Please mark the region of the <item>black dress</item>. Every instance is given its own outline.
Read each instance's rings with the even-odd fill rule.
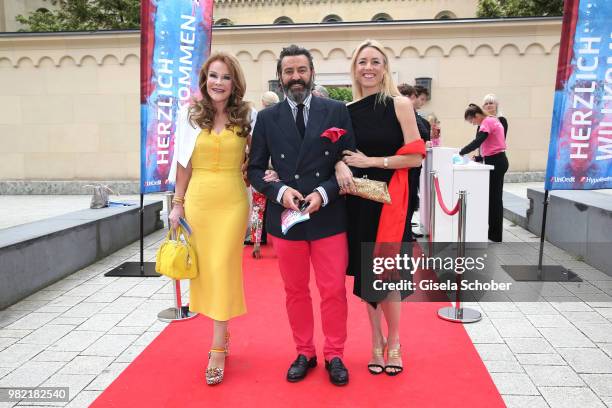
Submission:
[[[374,201],[360,198],[352,195],[347,195],[348,225],[347,231],[349,251],[349,259],[347,274],[355,277],[353,291],[355,295],[369,302],[374,307],[387,296],[387,292],[371,290],[371,285],[375,277],[372,271],[372,254],[369,248],[362,248],[362,243],[374,243],[376,239],[378,226],[383,204]],[[391,157],[404,145],[403,131],[395,113],[393,98],[387,98],[384,104],[375,102],[379,94],[375,94],[348,105],[348,109],[351,117],[357,149],[370,157]],[[389,183],[394,171],[380,168],[351,168],[355,177],[361,177],[366,176],[370,179],[382,181]],[[400,293],[403,298],[412,292],[404,291]],[[403,224],[406,220],[397,220]]]
[[[408,177],[409,183],[409,206],[406,220],[406,224],[403,239],[403,241],[414,241],[414,238],[412,228],[412,219],[414,214],[419,208],[420,203],[419,200],[420,178],[422,166],[410,168]],[[431,141],[431,126],[428,121],[415,111],[415,117],[420,137],[425,141]]]

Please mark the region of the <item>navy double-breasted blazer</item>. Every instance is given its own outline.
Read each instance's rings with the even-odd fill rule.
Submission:
[[[256,190],[266,195],[268,202],[266,223],[267,231],[274,236],[290,240],[317,240],[346,231],[346,211],[344,198],[339,195],[339,188],[335,175],[335,165],[344,149],[355,150],[354,135],[348,110],[342,102],[312,96],[304,140],[299,133],[290,106],[286,100],[259,112],[252,137],[248,169],[248,179]],[[327,204],[311,215],[311,220],[293,226],[286,235],[282,234],[280,224],[281,214],[284,208],[277,200],[279,191],[284,185],[294,188],[304,196],[313,192],[319,186],[325,190],[328,200]],[[320,136],[324,131],[333,127],[342,128],[348,132],[333,144],[329,139]],[[270,158],[274,169],[278,174],[280,182],[268,183],[262,180]]]

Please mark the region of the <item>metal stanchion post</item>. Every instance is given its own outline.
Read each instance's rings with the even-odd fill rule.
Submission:
[[[187,307],[182,305],[182,301],[180,280],[174,280],[175,298],[175,307],[170,307],[159,312],[157,316],[160,321],[168,322],[177,321],[183,321],[195,317],[197,314],[190,312]],[[169,216],[172,206],[173,192],[166,193],[166,203],[168,228],[171,228]]]
[[[433,252],[435,237],[435,220],[436,198],[435,179],[437,175],[436,171],[430,171],[429,178],[429,200],[430,198],[429,207],[429,248],[430,256],[434,256]]]
[[[470,323],[479,321],[482,317],[481,313],[476,310],[462,307],[460,298],[461,290],[461,285],[462,279],[461,274],[456,274],[457,289],[455,306],[441,308],[438,312],[438,316],[442,319],[453,322],[464,323]],[[459,193],[458,231],[457,254],[458,258],[465,258],[466,227],[466,191],[462,190]]]

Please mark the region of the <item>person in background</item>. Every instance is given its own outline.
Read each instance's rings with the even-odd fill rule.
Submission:
[[[432,147],[437,147],[441,145],[441,138],[440,140],[441,133],[440,122],[434,113],[428,115],[427,120],[430,124],[431,130],[430,134],[431,144]]]
[[[261,244],[267,244],[267,235],[265,225],[267,202],[265,195],[257,191],[251,185],[251,190],[252,204],[250,216],[250,234],[249,239],[253,246],[252,257],[256,259],[261,259]],[[261,102],[264,109],[274,105],[279,102],[279,98],[277,94],[271,91],[266,91],[261,98]],[[268,182],[274,182],[278,181],[277,174],[269,167],[265,174],[264,180]],[[253,130],[256,124],[253,121],[252,128]]]
[[[429,101],[430,94],[428,89],[424,87],[419,85],[415,85],[414,88],[415,92],[416,102],[413,101],[414,106],[415,104],[415,109],[418,111],[422,109],[425,104]],[[429,124],[425,121],[426,122],[426,126],[429,132]]]
[[[329,98],[329,93],[327,89],[324,86],[320,85],[315,85],[315,86],[312,92],[313,95],[318,97],[325,98]]]
[[[414,107],[414,111],[417,125],[420,137],[427,143],[430,139],[431,126],[428,121],[420,115],[417,111],[422,108],[427,101],[429,93],[426,88],[418,86],[414,87],[407,84],[401,84],[397,87],[401,94],[408,97],[411,101]],[[420,183],[421,166],[409,169],[409,204],[404,233],[403,241],[408,242],[412,242],[423,236],[423,234],[412,232],[413,225],[412,220],[414,214],[419,207],[419,198],[418,194]]]
[[[345,191],[352,191],[353,175],[389,183],[389,190],[402,197],[411,186],[401,179],[407,169],[420,166],[425,152],[423,140],[419,136],[413,104],[409,99],[402,96],[394,83],[384,46],[376,41],[366,40],[354,51],[351,63],[352,90],[355,100],[348,105],[355,134],[357,151],[344,151],[344,157],[336,166],[336,178]],[[348,228],[349,258],[347,274],[354,276],[353,293],[365,301],[372,337],[372,356],[367,366],[370,373],[377,376],[383,372],[391,377],[400,374],[403,370],[400,339],[401,301],[412,291],[383,290],[372,292],[370,283],[375,279],[371,266],[375,250],[365,248],[364,243],[401,243],[405,225],[390,217],[388,213],[406,214],[408,209],[405,202],[393,199],[391,204],[384,204],[352,195],[347,195],[347,210],[351,221]],[[388,329],[386,340],[382,326],[384,319]]]
[[[398,90],[400,94],[412,100],[412,98],[415,94],[414,87],[408,84],[404,83],[397,85]]]
[[[427,120],[420,115],[417,111],[422,108],[427,101],[427,96],[429,93],[425,87],[416,87],[403,83],[403,84],[398,85],[398,91],[404,96],[408,97],[411,101],[414,107],[414,111],[416,116],[417,125],[421,138],[427,142],[430,140],[430,125]],[[420,93],[417,97],[417,88],[418,88]]]
[[[261,253],[262,233],[264,232],[264,228],[266,204],[266,197],[251,187],[252,203],[251,211],[249,220],[250,222],[250,241],[253,245],[252,257],[256,259],[261,259]],[[263,244],[265,245],[267,241],[264,236]]]
[[[275,92],[271,91],[267,91],[263,93],[261,98],[261,102],[263,109],[270,107],[279,102],[279,98],[277,94]]]
[[[497,117],[504,129],[504,138],[507,139],[508,126],[508,122],[506,118],[502,115],[498,100],[495,94],[487,94],[483,99],[483,104],[482,108],[484,112],[491,116]]]
[[[485,164],[494,166],[494,169],[490,172],[489,185],[489,211],[488,220],[489,224],[488,233],[488,238],[494,242],[502,242],[503,222],[503,188],[504,176],[509,166],[508,160],[505,153],[506,147],[504,133],[504,129],[500,121],[494,116],[487,114],[478,106],[474,104],[470,104],[464,114],[464,119],[471,124],[479,127],[476,138],[462,149],[459,154],[464,155],[480,147],[481,153]]]

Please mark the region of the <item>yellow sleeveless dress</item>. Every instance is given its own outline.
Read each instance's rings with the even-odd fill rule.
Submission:
[[[247,191],[241,171],[247,139],[236,135],[236,129],[224,129],[219,135],[213,130],[202,130],[198,137],[191,159],[192,173],[185,197],[185,216],[193,231],[191,241],[197,252],[199,276],[190,282],[190,310],[220,321],[224,321],[246,313],[243,285],[242,262],[242,254],[249,209]]]

